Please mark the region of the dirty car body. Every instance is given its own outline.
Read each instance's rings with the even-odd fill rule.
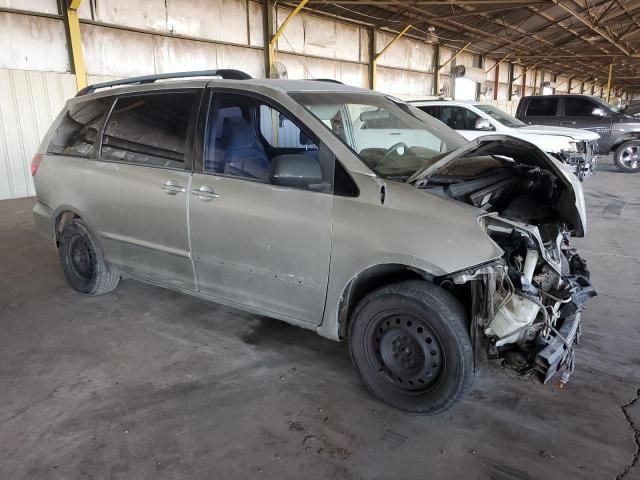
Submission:
[[[347,340],[356,368],[369,392],[391,404],[409,411],[433,414],[448,409],[470,388],[475,364],[485,357],[502,357],[520,373],[540,372],[546,381],[559,372],[566,381],[573,368],[573,343],[577,339],[583,303],[594,293],[585,264],[569,241],[586,233],[586,216],[581,184],[562,164],[528,142],[503,136],[485,137],[469,143],[451,129],[411,105],[378,93],[328,82],[220,79],[143,84],[99,91],[71,99],[46,136],[32,166],[38,199],[33,212],[37,227],[59,252],[65,275],[74,288],[85,294],[106,293],[127,277],[306,327],[334,340]],[[158,115],[151,123],[144,117]]]

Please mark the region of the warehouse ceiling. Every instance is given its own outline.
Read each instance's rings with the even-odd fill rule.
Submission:
[[[366,25],[390,32],[398,32],[408,25],[413,25],[408,35],[414,38],[433,42],[436,36],[439,43],[450,47],[461,48],[471,41],[466,51],[498,59],[507,58],[511,62],[573,76],[577,79],[596,81],[601,84],[606,83],[610,64],[613,64],[613,85],[629,91],[640,90],[640,0],[459,0],[410,1],[364,0],[309,0],[306,9]],[[295,1],[282,3],[297,5]]]

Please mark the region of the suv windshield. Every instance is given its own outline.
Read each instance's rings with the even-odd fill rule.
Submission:
[[[306,108],[329,128],[341,141],[355,152],[367,166],[379,175],[385,177],[406,177],[434,162],[444,153],[455,149],[467,143],[464,138],[437,120],[413,106],[399,100],[377,94],[334,92],[327,93],[315,92],[298,92],[290,95]]]
[[[477,104],[473,106],[482,111],[506,127],[510,127],[514,128],[526,126],[527,125],[523,122],[501,110],[490,105]]]

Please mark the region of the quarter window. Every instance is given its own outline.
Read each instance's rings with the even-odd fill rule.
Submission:
[[[112,98],[101,98],[95,100],[72,105],[66,112],[56,129],[52,137],[47,150],[47,154],[68,155],[73,156],[90,157],[104,118],[112,102]]]
[[[173,168],[184,168],[188,131],[198,96],[197,92],[172,92],[129,96],[118,98],[106,126],[102,142],[102,159],[135,164]]]
[[[540,97],[538,98],[531,98],[529,102],[526,115],[529,116],[556,116],[557,110],[557,98],[553,97]]]
[[[598,107],[594,102],[581,98],[571,98],[567,97],[565,100],[565,116],[593,116],[593,110]]]

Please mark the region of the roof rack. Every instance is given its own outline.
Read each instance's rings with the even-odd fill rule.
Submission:
[[[325,82],[339,84],[345,84],[342,82],[334,79],[324,78],[319,78],[315,79],[311,79],[311,80],[321,82]]]
[[[241,80],[251,79],[252,77],[248,74],[239,70],[231,69],[220,69],[216,70],[207,70],[159,74],[135,77],[90,85],[80,90],[76,96],[86,95],[94,92],[98,89],[103,88],[136,84],[140,85],[144,84],[153,83],[158,80],[169,79],[175,79],[197,77],[207,77],[216,76],[224,79]]]

